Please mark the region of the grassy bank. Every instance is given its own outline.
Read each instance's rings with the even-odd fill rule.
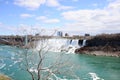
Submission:
[[[11,80],[8,76],[1,74],[0,75],[0,80]]]

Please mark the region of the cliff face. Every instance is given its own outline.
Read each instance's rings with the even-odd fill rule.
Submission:
[[[78,43],[80,46],[83,44],[83,40],[79,40]]]
[[[89,52],[93,51],[97,51],[110,52],[114,52],[112,53],[117,52],[120,54],[119,51],[120,53],[120,34],[100,34],[102,35],[93,36],[95,37],[91,39],[86,41],[86,46],[83,47],[76,50],[75,52],[78,53],[84,53],[85,51]]]
[[[12,36],[8,37],[5,36],[5,37],[0,38],[0,44],[8,45],[12,45],[17,46],[17,45],[22,46],[23,44],[24,38],[22,37],[10,37]]]
[[[115,47],[116,46],[120,46],[120,34],[114,34],[110,35],[104,34],[105,35],[100,35],[96,36],[92,39],[91,40],[87,40],[86,45],[87,46],[91,47],[96,46],[103,46],[107,45]]]
[[[17,46],[21,47],[24,46],[25,42],[25,36],[0,36],[0,44],[7,45]],[[28,35],[28,42],[33,41],[30,39],[33,39],[31,38],[33,37]]]

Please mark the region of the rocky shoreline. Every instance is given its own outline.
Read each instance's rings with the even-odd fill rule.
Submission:
[[[83,51],[78,54],[84,54],[97,56],[107,56],[116,57],[120,57],[120,52],[119,51],[117,52],[110,52],[98,51]]]
[[[98,55],[107,56],[111,56],[120,57],[120,33],[118,34],[103,34],[95,36],[93,39],[86,41],[86,45],[84,47],[77,49],[76,49],[75,53],[82,54],[88,54],[97,56]]]
[[[83,47],[75,50],[75,53],[80,54],[85,54],[99,56],[109,56],[120,57],[120,47],[114,48],[115,47],[106,46],[108,47],[103,46],[105,47],[100,46],[102,47]]]

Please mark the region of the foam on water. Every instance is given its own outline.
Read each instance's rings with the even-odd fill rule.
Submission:
[[[38,70],[33,67],[28,70],[31,72],[39,73],[38,72]]]
[[[92,79],[95,80],[103,80],[105,79],[101,79],[100,77],[98,77],[96,73],[91,73],[90,71],[89,75],[90,74]]]
[[[0,60],[0,69],[4,68],[6,65],[3,60]]]
[[[51,74],[51,77],[47,78],[50,80],[81,80],[79,78],[75,79],[67,79],[66,77],[62,78],[58,76],[54,73],[53,72],[52,70],[46,67],[44,71],[45,72],[47,72]],[[28,70],[31,72],[39,73],[38,72],[38,70],[33,67],[32,67]]]
[[[59,77],[55,75],[57,74],[51,73],[53,72],[49,69],[43,70],[46,72],[50,72],[51,74],[55,79],[56,80],[63,80]],[[38,70],[33,67],[28,70],[31,72],[39,73],[38,72]],[[49,79],[50,80],[55,80],[50,77],[49,78]]]

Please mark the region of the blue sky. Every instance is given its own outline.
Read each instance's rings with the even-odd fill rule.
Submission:
[[[86,33],[92,34],[92,35],[104,33],[119,33],[120,31],[120,0],[0,0],[0,35],[12,35],[21,34],[25,33],[25,31],[29,34],[33,34],[37,32],[41,32],[41,30],[44,30],[44,32],[51,31],[51,32],[55,30],[59,31],[59,30],[64,32],[65,34],[66,32],[69,33],[71,35],[75,34],[80,35],[82,35]]]

